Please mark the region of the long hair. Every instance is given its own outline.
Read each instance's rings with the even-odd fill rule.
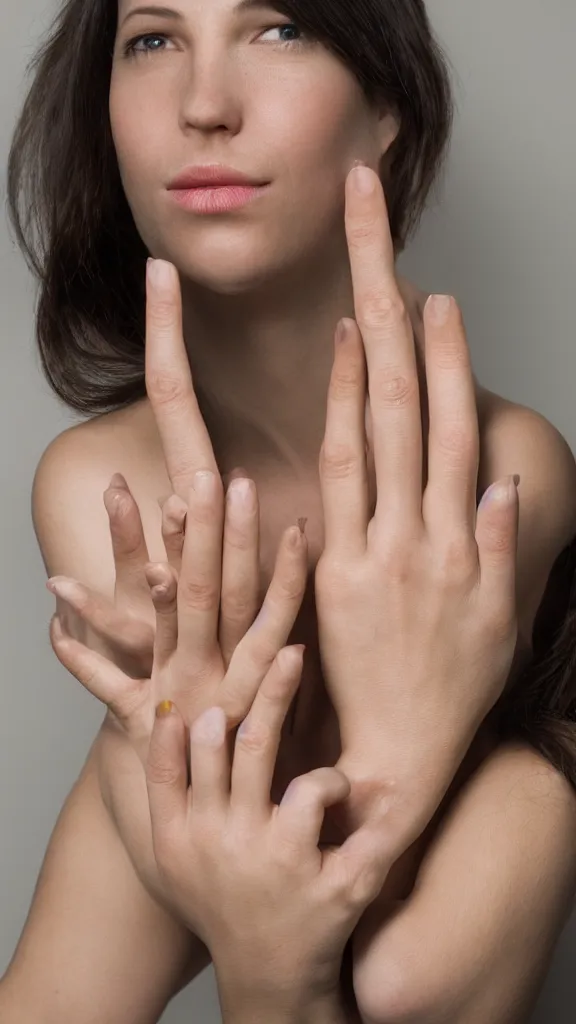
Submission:
[[[43,370],[53,390],[69,407],[88,415],[116,410],[144,397],[145,265],[148,252],[139,235],[123,189],[109,120],[109,93],[117,23],[117,0],[65,0],[27,69],[34,74],[14,132],[8,160],[7,197],[9,217],[29,267],[40,283],[35,332]],[[392,234],[398,252],[420,217],[429,192],[444,162],[453,115],[450,81],[446,63],[433,37],[422,0],[285,0],[271,5],[338,56],[355,74],[369,102],[383,102],[397,111],[401,124],[385,176]]]

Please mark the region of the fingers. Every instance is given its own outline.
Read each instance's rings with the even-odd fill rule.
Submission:
[[[295,623],[306,589],[308,563],[306,538],[297,527],[291,527],[283,534],[279,547],[273,576],[259,614],[234,651],[228,670],[220,688],[219,702],[226,710],[227,718],[231,725],[236,725],[246,717],[263,679],[281,648],[285,646]]]
[[[103,496],[105,506],[108,514],[116,574],[115,587],[116,601],[134,599],[135,590],[146,589],[143,570],[149,558],[139,509],[124,477],[120,474],[115,474]]]
[[[519,511],[518,488],[519,476],[498,481],[490,487],[483,497],[478,508],[476,527],[476,540],[479,556],[481,581],[488,607],[498,616],[503,616],[507,622],[514,616],[516,603],[516,578]]]
[[[288,787],[279,806],[276,822],[279,834],[288,845],[310,847],[318,845],[326,808],[347,799],[351,790],[350,783],[344,774],[336,768],[327,767],[316,769],[293,780]]]
[[[176,706],[168,700],[158,704],[151,734],[145,769],[154,846],[156,851],[158,841],[170,841],[165,830],[184,819],[188,801],[188,775],[185,724]]]
[[[281,649],[259,688],[249,713],[237,731],[232,765],[231,788],[231,801],[232,809],[241,813],[243,817],[263,820],[270,810],[270,795],[283,724],[301,679],[304,644]]]
[[[188,507],[186,502],[174,493],[162,504],[162,535],[168,562],[178,573],[180,572]]]
[[[227,722],[225,712],[218,706],[208,708],[194,721],[190,729],[190,760],[193,809],[199,812],[205,811],[211,813],[224,812],[229,804],[230,796],[230,761],[226,739],[227,733]]]
[[[137,619],[117,608],[113,602],[75,580],[62,576],[56,576],[48,579],[46,587],[59,598],[66,602],[80,618],[85,623],[110,646],[119,648],[128,658],[143,664],[143,652],[150,652],[153,646],[154,632],[149,622]]]
[[[369,516],[369,492],[366,451],[366,360],[361,336],[356,322],[345,317],[340,323],[336,333],[335,356],[328,393],[325,433],[319,460],[319,472],[325,531],[325,547],[354,555],[366,550],[366,534]]]
[[[429,412],[428,481],[423,504],[425,521],[444,530],[463,528],[471,536],[476,516],[476,498],[480,442],[474,381],[465,331],[460,311],[455,301],[450,296],[431,296],[427,301],[424,312],[425,334],[425,358]]]
[[[247,478],[236,477],[231,482],[226,493],[220,610],[219,643],[225,666],[229,665],[235,649],[254,620],[258,610],[260,583],[259,540],[259,506],[255,483]]]
[[[148,264],[147,284],[145,367],[146,387],[160,435],[165,459],[174,492],[186,501],[196,471],[206,468],[218,472],[210,439],[202,417],[194,391],[190,367],[183,336],[181,287],[177,270],[174,265],[163,260],[153,260]]]
[[[54,615],[50,624],[50,640],[56,656],[63,666],[76,677],[81,684],[94,696],[109,707],[121,722],[127,723],[131,715],[143,698],[143,682],[127,676],[109,660],[63,632],[58,617]]]
[[[196,475],[194,487],[189,491],[187,519],[178,589],[178,642],[183,652],[198,661],[208,662],[214,655],[217,645],[217,637],[221,592],[222,570],[223,490],[220,475],[203,470]]]
[[[368,381],[373,429],[373,442],[378,494],[375,513],[376,524],[382,522],[384,514],[394,513],[406,520],[421,522],[422,468],[422,435],[418,375],[411,324],[396,281],[394,251],[383,188],[377,174],[369,168],[356,168],[347,176],[345,192],[345,223],[354,293],[355,316],[364,342],[368,367]],[[374,190],[369,194],[360,194],[355,187],[357,170],[365,172]]]
[[[323,869],[327,876],[341,892],[343,886],[350,900],[360,912],[377,898],[380,892],[396,856],[390,857],[387,853],[381,828],[365,825],[353,832],[340,847],[334,848],[324,854]]]
[[[154,638],[153,658],[155,670],[160,670],[169,660],[175,651],[178,643],[178,609],[177,605],[178,587],[178,579],[175,569],[166,563],[150,563],[146,568],[145,572],[156,614],[156,628]]]

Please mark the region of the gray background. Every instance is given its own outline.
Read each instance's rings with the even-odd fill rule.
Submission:
[[[575,448],[576,424],[573,396],[576,368],[573,241],[575,234],[576,135],[574,128],[576,5],[573,0],[466,0],[430,0],[428,10],[454,65],[458,114],[451,160],[441,201],[428,213],[418,237],[402,261],[402,269],[425,289],[455,293],[463,307],[478,374],[485,386],[539,410],[559,428]],[[102,718],[101,707],[60,667],[51,651],[46,629],[54,602],[44,587],[44,572],[31,525],[30,490],[35,467],[47,443],[73,420],[57,403],[41,378],[33,342],[34,285],[2,219],[0,223],[0,308],[2,312],[0,395],[0,460],[2,487],[0,561],[1,571],[2,712],[0,716],[0,975],[9,961],[23,925],[48,839],[62,804],[77,775]],[[0,41],[0,162],[4,169],[13,123],[24,92],[23,69],[53,11],[54,4],[31,0],[25,4],[10,4],[10,26],[5,18]],[[568,1024],[573,1021],[576,981],[570,958],[576,950],[575,917],[565,931],[532,1024]],[[197,1018],[209,1024],[220,1020],[211,970],[171,1003],[162,1024],[183,1024]]]

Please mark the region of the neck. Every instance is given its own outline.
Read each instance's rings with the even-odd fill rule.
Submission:
[[[259,289],[252,288],[249,295],[229,295],[203,289],[187,281],[182,282],[184,335],[192,369],[194,385],[222,474],[240,463],[252,477],[264,468],[278,467],[298,481],[308,480],[317,473],[318,457],[324,434],[327,391],[334,358],[334,333],[340,317],[354,317],[354,300],[349,263],[340,253],[333,253],[331,263],[327,260],[312,267],[299,267],[289,280],[285,274],[278,284],[265,280]],[[419,318],[421,294],[406,279],[398,279],[415,327]]]

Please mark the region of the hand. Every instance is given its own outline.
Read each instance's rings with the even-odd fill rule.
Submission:
[[[386,873],[377,836],[366,827],[354,833],[342,846],[321,851],[318,846],[325,809],[346,798],[351,788],[343,773],[334,768],[319,768],[292,781],[278,807],[270,801],[270,790],[283,722],[300,681],[303,646],[282,649],[264,678],[248,714],[237,733],[231,761],[226,742],[228,725],[224,711],[215,706],[195,720],[190,730],[190,779],[188,783],[187,720],[173,703],[159,706],[152,734],[146,771],[155,857],[171,908],[208,947],[214,962],[225,1019],[227,1008],[241,1005],[245,1019],[275,1020],[278,1007],[307,1008],[337,992],[344,947],[364,910],[379,893]],[[309,1019],[297,1013],[289,1020]]]
[[[152,272],[147,273],[145,364],[147,394],[154,413],[173,493],[163,506],[162,533],[168,561],[178,570],[188,494],[197,471],[206,469],[219,473],[209,435],[197,402],[182,332],[182,300],[178,273],[173,265],[167,263],[169,284],[157,283]],[[115,566],[115,592],[112,600],[69,578],[58,576],[48,580],[47,586],[56,596],[59,616],[76,638],[90,644],[90,631],[98,640],[100,650],[127,673],[137,678],[151,672],[155,617],[145,574],[148,555],[139,509],[122,474],[115,474],[103,498],[108,513]],[[223,577],[219,641],[226,665],[258,610],[259,577],[253,566],[254,550],[239,543],[227,563]],[[231,571],[245,580],[240,606],[232,578],[225,574]],[[239,466],[223,477],[225,484],[248,474]]]
[[[104,505],[108,513],[115,574],[114,594],[112,600],[70,577],[56,576],[49,579],[45,585],[57,597],[57,613],[67,632],[90,646],[90,632],[98,638],[100,651],[127,674],[137,678],[150,675],[152,669],[155,623],[155,615],[146,573],[149,557],[139,508],[124,477],[117,472],[104,493]],[[258,570],[258,552],[239,535],[233,564],[227,559],[226,569],[242,577],[244,582],[240,609],[235,593],[230,594],[227,575],[224,580],[218,640],[227,666],[237,644],[256,614],[259,581]],[[168,561],[176,571],[180,569],[187,505],[178,495],[173,494],[162,502],[162,537]],[[227,485],[246,474],[242,467],[237,467],[222,478]]]
[[[107,704],[111,711],[104,736],[107,754],[103,761],[103,794],[138,873],[153,895],[158,895],[158,878],[153,858],[143,770],[138,773],[134,753],[145,766],[156,703],[163,698],[173,696],[190,722],[210,704],[224,707],[230,722],[238,724],[245,716],[261,681],[292,630],[305,591],[307,571],[307,542],[296,526],[283,533],[274,572],[260,613],[236,648],[227,668],[224,662],[217,635],[222,577],[224,573],[237,601],[242,599],[244,578],[238,575],[237,544],[253,552],[252,563],[258,565],[258,510],[254,485],[251,505],[238,509],[228,503],[224,514],[221,483],[215,476],[206,495],[199,488],[190,492],[180,574],[168,563],[150,564],[146,569],[156,613],[153,666],[150,678],[135,679],[61,630],[56,616],[51,625],[51,639],[57,657],[93,695]],[[295,534],[296,548],[289,544]]]
[[[516,643],[515,562],[518,520],[517,489],[512,479],[497,482],[476,510],[479,438],[472,371],[460,314],[454,300],[429,301],[425,310],[425,359],[429,408],[428,477],[423,493],[423,445],[417,368],[411,327],[396,284],[393,252],[383,190],[377,175],[372,172],[373,195],[357,195],[350,174],[346,183],[346,229],[350,252],[357,321],[346,321],[343,342],[337,343],[328,399],[326,431],[320,457],[320,475],[325,527],[325,546],[316,570],[315,584],[321,654],[326,687],[338,714],[343,753],[338,765],[350,775],[358,807],[378,792],[390,836],[402,821],[406,849],[432,817],[480,725],[503,691]],[[364,420],[367,359],[377,496],[374,518],[369,519]]]

